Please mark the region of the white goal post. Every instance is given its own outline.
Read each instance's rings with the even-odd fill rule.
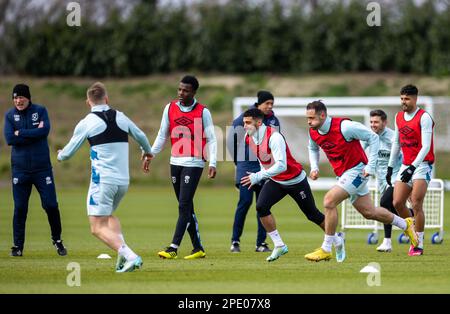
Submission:
[[[439,229],[439,231],[433,234],[430,238],[433,244],[437,244],[442,243],[444,235],[444,184],[443,180],[437,179],[432,179],[429,184],[423,205],[425,217],[425,229]],[[367,220],[353,207],[349,199],[347,199],[342,203],[341,220],[341,230],[344,232],[349,229],[366,229],[371,230],[367,239],[368,244],[374,244],[378,242],[378,231],[383,229],[383,224],[380,223],[374,220]],[[379,206],[381,196],[379,193],[375,184],[372,184],[369,188],[375,206]],[[408,239],[401,234],[397,240],[401,243],[405,243]]]

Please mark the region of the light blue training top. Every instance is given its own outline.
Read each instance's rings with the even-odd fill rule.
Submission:
[[[391,153],[391,150],[394,138],[394,131],[386,126],[385,129],[378,135],[380,144],[378,152],[378,157],[376,165],[376,174],[378,190],[381,194],[387,189],[388,185],[386,179],[386,175],[389,161]],[[393,166],[393,172],[391,182],[394,182],[401,165],[402,161],[402,154],[400,153],[396,159],[396,161]],[[365,150],[369,146],[367,142],[361,141],[362,145]]]
[[[116,142],[96,145],[91,147],[90,154],[92,175],[91,180],[96,183],[103,183],[119,185],[129,185],[129,146],[128,142]],[[85,140],[102,133],[106,130],[107,126],[101,118],[94,114],[88,114],[84,119],[79,122],[75,128],[73,136],[69,142],[58,155],[58,160],[62,161],[68,159],[75,154]],[[147,138],[143,131],[138,128],[124,113],[117,111],[116,118],[116,122],[119,128],[128,133],[140,144],[144,153],[151,153],[151,147]],[[105,104],[100,104],[92,107],[91,112],[97,112],[106,111],[111,108]]]

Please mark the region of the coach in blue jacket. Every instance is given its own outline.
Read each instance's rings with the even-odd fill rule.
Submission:
[[[236,186],[239,190],[239,199],[236,210],[233,226],[232,243],[230,251],[235,253],[240,251],[240,238],[242,234],[246,216],[249,209],[252,203],[254,193],[258,199],[262,185],[255,185],[249,191],[248,187],[242,186],[240,183],[241,178],[248,175],[247,172],[251,172],[255,173],[260,171],[260,165],[255,155],[249,151],[248,147],[245,143],[245,131],[243,127],[243,113],[233,121],[233,125],[227,138],[227,146],[230,153],[236,166],[236,173],[235,182]],[[257,102],[252,106],[261,110],[265,116],[263,122],[265,125],[274,127],[280,129],[279,121],[275,116],[272,110],[274,103],[274,96],[268,91],[259,91],[257,94]],[[258,229],[256,243],[256,252],[270,252],[271,250],[265,242],[266,236],[266,232],[257,215]]]
[[[11,256],[22,256],[25,238],[25,228],[29,199],[33,184],[40,195],[42,206],[47,214],[53,242],[58,254],[62,256],[68,254],[61,240],[61,231],[62,233],[60,214],[57,201],[47,139],[50,129],[50,123],[46,108],[32,103],[29,87],[23,84],[19,84],[14,87],[12,95],[14,107],[5,114],[4,133],[7,144],[12,146],[11,159],[13,196],[14,200],[14,212],[13,223],[14,245],[11,249]]]

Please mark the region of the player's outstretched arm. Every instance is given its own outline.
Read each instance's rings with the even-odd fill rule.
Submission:
[[[88,132],[89,128],[86,124],[85,119],[84,119],[79,122],[75,128],[74,133],[68,144],[61,150],[58,150],[58,155],[57,157],[58,161],[63,161],[68,159],[76,153],[88,136]]]

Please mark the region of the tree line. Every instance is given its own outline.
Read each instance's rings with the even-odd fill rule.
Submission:
[[[81,1],[81,27],[69,27],[66,22],[68,12],[65,1],[56,1],[51,8],[36,14],[36,7],[21,19],[7,18],[7,14],[0,14],[0,74],[24,74],[38,76],[70,76],[117,77],[136,76],[177,71],[191,71],[237,73],[265,72],[286,73],[367,71],[389,71],[437,75],[450,75],[450,5],[445,1],[434,0],[418,1],[409,0],[381,1],[381,26],[369,26],[366,20],[371,11],[366,10],[368,1],[358,0],[313,1],[309,0],[275,1],[244,1],[240,0],[184,2],[178,5],[163,5],[159,0],[135,0],[130,2],[116,1],[99,1],[97,7],[89,6],[90,1]],[[2,10],[7,13],[8,5],[17,7],[21,1],[2,0]],[[98,6],[103,4],[103,10],[100,16]]]

